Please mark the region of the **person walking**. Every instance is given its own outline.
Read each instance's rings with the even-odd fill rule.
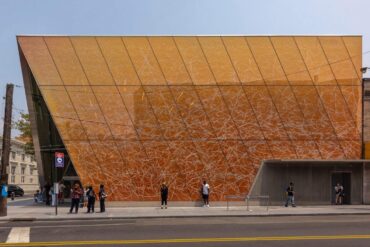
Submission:
[[[342,205],[343,202],[344,188],[340,183],[336,183],[338,184],[334,187],[336,195],[335,201],[336,205]]]
[[[74,187],[71,192],[71,205],[69,213],[72,213],[73,209],[74,208],[75,208],[75,212],[77,215],[79,206],[80,199],[83,194],[83,192],[78,183],[77,182],[74,186]]]
[[[287,198],[286,200],[285,207],[288,207],[289,203],[293,206],[291,207],[296,207],[294,199],[295,192],[294,191],[294,186],[293,182],[290,182],[290,183],[287,189],[286,190],[286,194]]]
[[[204,204],[203,207],[209,207],[209,199],[210,187],[208,183],[204,180],[202,186],[201,191]]]
[[[165,209],[167,209],[167,205],[168,191],[168,187],[167,187],[165,182],[163,182],[160,189],[161,195],[161,208],[162,210],[164,206]]]
[[[86,194],[87,194],[88,201],[87,206],[87,213],[90,213],[91,210],[93,214],[94,212],[94,208],[96,195],[94,191],[92,186],[89,186]]]
[[[105,199],[107,196],[106,191],[105,193],[104,185],[102,184],[100,185],[99,194],[100,207],[100,211],[101,213],[105,212]]]
[[[64,182],[62,179],[58,185],[58,203],[60,204],[64,204],[64,191],[66,187],[64,184]]]

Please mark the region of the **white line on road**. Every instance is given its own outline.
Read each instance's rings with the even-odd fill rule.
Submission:
[[[30,241],[30,227],[15,227],[13,228],[12,228],[8,236],[6,243],[29,243]]]

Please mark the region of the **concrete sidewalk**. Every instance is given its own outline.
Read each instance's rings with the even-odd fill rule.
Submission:
[[[170,207],[167,209],[162,209],[159,207],[108,207],[105,213],[100,213],[86,214],[86,208],[80,208],[78,214],[68,214],[69,208],[65,207],[58,208],[58,215],[55,215],[55,208],[38,205],[26,206],[8,206],[8,217],[0,217],[0,221],[19,220],[61,220],[92,219],[127,219],[144,218],[177,217],[233,217],[238,216],[242,217],[251,216],[292,216],[337,215],[370,215],[370,205],[357,205],[335,206],[299,206],[295,208],[289,207],[289,208],[273,206],[267,212],[266,207],[252,206],[248,212],[246,206],[231,206],[228,211],[226,207],[212,207],[208,208],[198,207]]]

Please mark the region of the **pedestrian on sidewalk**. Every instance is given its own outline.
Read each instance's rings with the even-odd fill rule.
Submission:
[[[50,192],[51,186],[48,181],[44,186],[44,189],[46,201],[45,200],[46,205],[50,205],[50,198],[51,200],[50,196]]]
[[[88,188],[87,195],[88,199],[86,200],[88,200],[87,209],[88,209],[87,213],[90,213],[91,210],[93,214],[94,212],[94,208],[96,195],[94,191],[92,186],[89,186]]]
[[[82,202],[82,207],[87,207],[88,203],[88,197],[87,193],[89,189],[89,188],[87,185],[83,191],[83,193],[84,191],[82,200],[81,204]]]
[[[287,198],[286,200],[285,207],[288,207],[289,206],[289,202],[292,206],[292,207],[296,207],[294,199],[295,192],[294,191],[294,186],[293,182],[290,182],[290,183],[287,189],[286,190],[286,194]]]
[[[165,208],[166,209],[167,209],[167,205],[168,191],[168,187],[167,187],[165,182],[163,182],[160,189],[161,195],[161,208],[162,210],[164,206]]]
[[[66,187],[64,184],[64,182],[62,179],[58,185],[58,203],[60,204],[64,204],[64,191]]]
[[[208,183],[204,180],[202,186],[201,191],[204,204],[203,207],[209,207],[209,199],[210,187]]]
[[[336,205],[342,205],[343,201],[344,191],[344,187],[338,182],[336,186],[334,187],[336,195],[336,197],[335,201]]]
[[[79,184],[77,183],[76,183],[71,191],[71,207],[69,213],[72,213],[74,207],[75,209],[75,213],[77,214],[78,212],[79,204],[81,196],[82,198],[83,193],[82,189],[81,189]]]
[[[104,185],[102,184],[100,185],[99,194],[100,207],[100,211],[101,213],[105,212],[105,199],[107,196],[106,191],[105,193]]]

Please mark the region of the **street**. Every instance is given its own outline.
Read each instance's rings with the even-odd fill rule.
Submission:
[[[14,237],[10,232],[15,229],[26,229],[30,243],[18,244],[17,246],[118,246],[126,245],[145,246],[244,246],[364,246],[370,246],[370,220],[368,216],[318,216],[314,217],[306,216],[274,217],[224,217],[214,218],[171,218],[111,220],[44,221],[32,222],[0,222],[0,246],[16,246],[12,243],[5,243],[8,239]]]

